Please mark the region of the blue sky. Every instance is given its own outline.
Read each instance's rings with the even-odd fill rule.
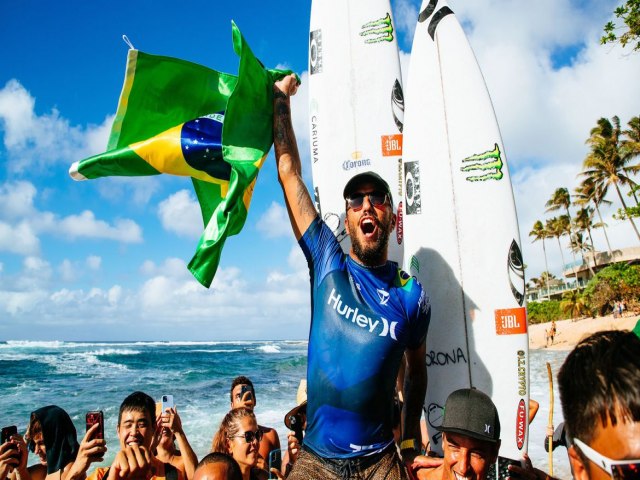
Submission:
[[[309,0],[281,3],[186,1],[41,2],[32,0],[0,2],[0,215],[0,340],[19,339],[48,340],[200,340],[306,338],[309,319],[309,290],[307,269],[288,224],[271,154],[261,171],[245,230],[228,240],[214,285],[208,291],[193,280],[185,266],[192,255],[203,226],[189,180],[166,176],[73,182],[66,173],[72,162],[104,150],[122,85],[127,49],[120,36],[126,34],[135,47],[145,52],[178,57],[235,74],[238,62],[232,49],[230,22],[234,19],[255,53],[266,66],[292,68],[304,81],[292,107],[306,179],[310,185],[306,94]],[[616,1],[542,0],[538,2],[513,2],[506,0],[450,1],[467,32],[492,95],[510,165],[529,277],[544,269],[540,245],[530,243],[527,235],[535,219],[544,219],[544,203],[556,187],[574,188],[585,150],[584,141],[598,117],[619,115],[623,124],[640,111],[636,82],[640,75],[640,55],[598,43],[602,25],[609,20]],[[419,3],[415,0],[391,1],[405,75]],[[614,204],[606,213],[612,245],[617,248],[634,245],[631,229],[610,217],[618,206]],[[548,244],[550,269],[559,276],[562,267],[557,244]],[[605,249],[603,234],[595,233],[596,248]]]

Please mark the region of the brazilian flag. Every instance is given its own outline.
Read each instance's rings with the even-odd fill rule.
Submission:
[[[124,84],[106,152],[74,163],[68,172],[75,181],[110,176],[135,176],[165,173],[191,177],[201,209],[205,228],[188,268],[202,285],[209,287],[217,270],[223,245],[228,236],[239,233],[245,221],[257,175],[272,145],[272,124],[273,120],[272,93],[273,83],[291,72],[279,70],[267,70],[253,54],[236,25],[232,22],[233,47],[240,60],[238,76],[225,74],[179,59],[147,54],[134,49],[129,50]]]

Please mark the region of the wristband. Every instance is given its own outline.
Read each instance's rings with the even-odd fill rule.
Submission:
[[[420,451],[418,443],[416,439],[406,439],[401,442],[400,447],[401,451],[410,449],[416,451]]]

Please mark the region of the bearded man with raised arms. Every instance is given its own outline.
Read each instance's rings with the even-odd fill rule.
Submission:
[[[288,479],[337,479],[342,478],[407,479],[405,464],[410,464],[420,449],[420,417],[427,384],[425,357],[426,339],[430,316],[429,300],[418,281],[401,270],[396,263],[388,260],[388,241],[396,222],[389,185],[374,172],[360,173],[349,180],[344,188],[346,231],[351,240],[350,253],[345,255],[333,233],[319,217],[302,177],[301,164],[291,120],[290,97],[297,89],[296,76],[290,75],[274,85],[274,144],[278,175],[294,234],[307,259],[311,280],[312,312],[308,352],[307,393],[307,425],[301,453]],[[402,419],[402,460],[398,455],[392,432],[395,384],[401,361],[406,362]]]

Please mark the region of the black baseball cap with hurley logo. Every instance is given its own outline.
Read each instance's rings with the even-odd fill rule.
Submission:
[[[451,393],[445,402],[443,423],[436,429],[442,432],[451,432],[497,444],[500,438],[500,423],[497,409],[490,397],[475,388],[457,390]]]

